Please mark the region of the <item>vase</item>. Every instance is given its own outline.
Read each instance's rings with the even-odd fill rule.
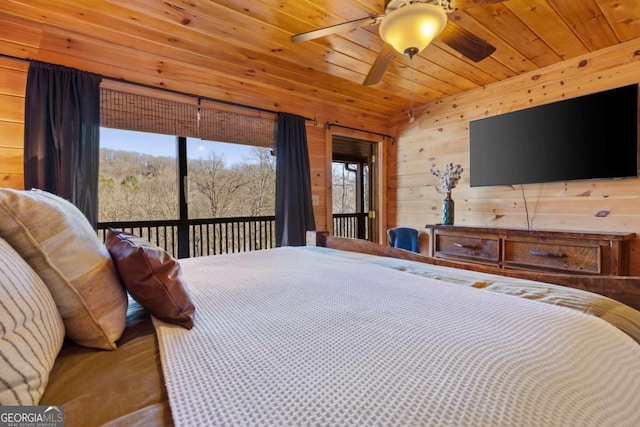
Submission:
[[[447,191],[446,197],[443,201],[442,212],[442,225],[453,225],[454,221],[454,202],[451,198],[451,193]]]

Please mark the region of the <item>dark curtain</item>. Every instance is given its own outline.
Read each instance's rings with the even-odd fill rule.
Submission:
[[[25,189],[37,188],[56,194],[70,201],[82,211],[93,226],[97,227],[98,206],[99,133],[100,119],[99,85],[101,80],[99,76],[74,69],[45,63],[31,62],[28,73],[25,106],[25,130],[24,153]]]
[[[279,113],[278,117],[276,137],[276,192],[275,215],[276,246],[300,246],[306,243],[306,231],[315,229],[315,223],[312,205],[309,158],[305,122],[305,118],[293,114]]]

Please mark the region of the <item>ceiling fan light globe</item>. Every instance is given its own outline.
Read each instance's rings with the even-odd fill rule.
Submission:
[[[441,7],[430,4],[422,3],[412,3],[399,8],[386,15],[379,27],[380,36],[385,42],[389,44],[397,51],[404,54],[407,50],[417,50],[418,53],[428,46],[443,30],[447,22],[446,12]]]

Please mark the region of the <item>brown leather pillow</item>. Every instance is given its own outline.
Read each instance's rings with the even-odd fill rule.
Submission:
[[[162,249],[142,238],[123,231],[111,229],[108,231],[106,245],[115,263],[123,283],[133,298],[158,319],[190,329],[193,327],[193,317],[195,308],[181,279],[181,269],[178,261]]]

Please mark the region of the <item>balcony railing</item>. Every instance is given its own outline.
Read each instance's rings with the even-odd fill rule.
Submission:
[[[368,217],[367,213],[347,213],[343,214],[333,214],[333,234],[336,236],[363,239],[367,240],[369,236],[368,229]]]
[[[98,223],[98,236],[105,242],[108,228],[123,230],[141,237],[162,248],[176,258],[180,258],[222,254],[275,248],[275,216],[270,216],[251,217],[193,219],[185,221],[173,220],[104,222]],[[334,214],[334,232],[336,236],[366,239],[368,235],[367,224],[367,214],[356,213],[352,214]]]
[[[123,230],[144,238],[165,250],[173,256],[181,258],[239,252],[271,248],[275,247],[275,216],[261,216],[255,217],[193,219],[182,222],[177,220],[141,221],[107,222],[98,223],[98,236],[106,242],[106,233],[109,228]]]

